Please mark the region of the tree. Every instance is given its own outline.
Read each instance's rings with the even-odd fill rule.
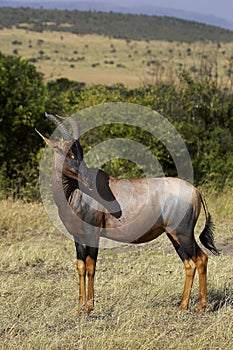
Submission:
[[[7,56],[0,53],[0,143],[0,162],[1,166],[0,175],[0,182],[2,178],[13,179],[18,183],[25,185],[26,182],[30,181],[25,173],[25,166],[34,161],[35,157],[40,147],[40,142],[36,137],[34,128],[36,127],[43,131],[45,128],[45,121],[43,117],[46,93],[45,87],[42,80],[42,76],[37,72],[34,66],[27,61],[15,56]],[[20,182],[16,179],[19,175],[21,178]]]

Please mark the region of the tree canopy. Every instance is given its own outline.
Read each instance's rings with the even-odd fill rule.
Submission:
[[[25,168],[30,169],[29,163],[33,161],[40,145],[35,138],[34,127],[40,127],[43,131],[46,125],[40,120],[45,107],[46,95],[45,87],[41,76],[36,70],[34,66],[27,61],[14,56],[7,56],[0,53],[0,145],[0,152],[1,174],[1,179],[13,179],[18,182],[20,177],[23,185],[25,185],[26,179]]]
[[[35,127],[46,135],[50,134],[54,127],[44,117],[44,112],[68,116],[89,107],[110,102],[127,102],[149,107],[163,115],[173,124],[184,139],[192,160],[196,184],[208,183],[217,188],[223,188],[227,185],[233,186],[233,99],[232,92],[226,89],[220,90],[213,78],[205,76],[196,81],[186,71],[179,76],[179,85],[160,83],[144,86],[134,89],[129,89],[121,84],[110,86],[96,85],[88,87],[84,85],[64,78],[45,84],[42,77],[31,63],[14,56],[7,56],[0,53],[0,161],[1,165],[0,174],[0,184],[2,192],[10,190],[14,196],[26,193],[29,198],[39,198],[38,185],[38,167],[41,151],[44,147],[43,142],[35,133]],[[122,128],[114,124],[95,129],[81,137],[81,142],[84,148],[84,153],[99,142],[116,137],[123,137],[127,139],[132,139],[146,146],[158,159],[166,175],[174,176],[176,174],[171,156],[162,143],[154,137],[149,139],[149,134],[134,127],[126,126]],[[113,176],[128,176],[133,177],[144,176],[142,171],[122,158],[103,165],[103,169]]]

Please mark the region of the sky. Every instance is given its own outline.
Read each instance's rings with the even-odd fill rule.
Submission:
[[[89,2],[110,3],[125,6],[131,6],[140,5],[144,6],[147,5],[171,8],[173,9],[184,10],[206,15],[213,15],[222,18],[226,20],[233,21],[233,0],[77,0],[77,2]],[[66,3],[70,2],[75,3],[75,0],[42,0],[41,3],[51,3],[55,1],[60,2]],[[28,0],[31,4],[33,2],[39,2],[39,0]],[[23,0],[26,2],[27,0]],[[20,1],[21,0],[15,0]]]
[[[172,8],[175,9],[179,9],[191,11],[203,14],[215,15],[216,17],[220,17],[228,20],[233,21],[233,0],[85,0],[81,0],[85,2],[91,1],[96,2],[113,3],[117,3],[120,5],[145,5],[147,4],[155,6]]]

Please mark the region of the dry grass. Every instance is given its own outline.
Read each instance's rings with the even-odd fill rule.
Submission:
[[[4,29],[0,31],[1,52],[8,54],[12,54],[15,49],[23,58],[32,59],[37,59],[36,66],[38,70],[44,73],[46,81],[62,77],[66,77],[72,80],[82,81],[88,84],[98,83],[103,84],[112,84],[118,82],[124,83],[130,87],[135,87],[146,81],[153,82],[160,81],[164,79],[171,80],[175,79],[177,72],[184,68],[194,70],[204,68],[203,74],[207,74],[210,69],[214,75],[217,68],[219,82],[222,86],[227,83],[227,72],[230,68],[230,61],[233,51],[233,44],[229,43],[218,45],[214,43],[195,43],[191,44],[174,42],[152,41],[128,41],[121,39],[116,39],[95,35],[78,35],[70,33],[54,32],[45,32],[41,33],[28,31],[21,29]],[[22,44],[14,44],[19,41]]]
[[[232,349],[233,316],[233,289],[232,285],[233,271],[232,227],[232,192],[216,196],[209,194],[208,202],[216,223],[216,242],[225,242],[223,254],[219,257],[210,256],[208,280],[209,302],[206,314],[199,316],[195,311],[198,301],[198,291],[196,279],[189,311],[180,313],[177,308],[183,288],[184,276],[183,267],[165,235],[150,244],[109,249],[100,249],[96,278],[96,304],[94,312],[88,319],[77,317],[78,285],[75,268],[75,251],[72,241],[55,231],[45,214],[41,205],[10,201],[0,201],[0,233],[0,271],[1,292],[0,341],[3,350],[16,349],[77,349],[82,350],[123,349],[206,349]]]

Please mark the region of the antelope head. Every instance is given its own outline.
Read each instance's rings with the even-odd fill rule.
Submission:
[[[63,140],[61,141],[49,139],[45,137],[37,130],[36,131],[43,139],[49,147],[50,146],[54,151],[55,155],[54,159],[55,167],[57,172],[64,177],[71,178],[76,180],[89,190],[92,191],[94,185],[94,181],[90,172],[88,168],[83,159],[83,150],[79,142],[76,127],[75,134],[75,138],[72,137],[64,125],[57,116],[51,115],[46,113],[45,116],[55,124],[61,133]]]

